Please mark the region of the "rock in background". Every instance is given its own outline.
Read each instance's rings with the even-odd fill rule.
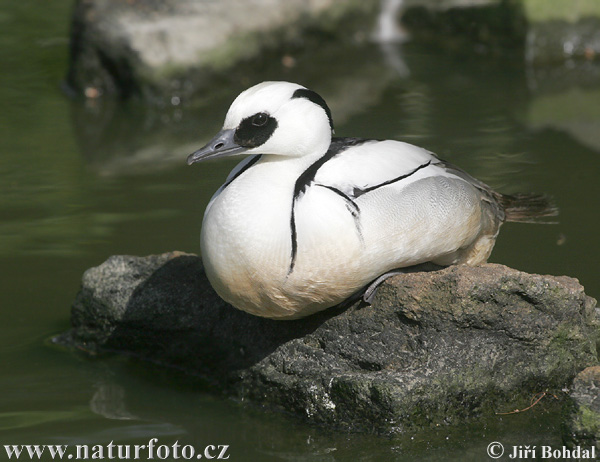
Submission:
[[[176,103],[197,94],[215,80],[215,76],[222,79],[242,62],[264,62],[264,56],[273,50],[281,50],[283,46],[306,41],[312,31],[322,36],[338,31],[336,35],[355,30],[349,23],[374,12],[375,3],[352,0],[316,0],[308,2],[301,0],[280,1],[276,0],[204,0],[78,0],[73,15],[71,37],[71,57],[67,81],[74,92],[93,98],[106,94],[118,95],[125,98],[136,95],[159,104]]]
[[[298,321],[276,321],[255,317],[235,309],[223,302],[210,287],[198,257],[178,252],[148,257],[113,256],[100,266],[87,270],[72,310],[72,330],[55,341],[92,353],[120,352],[203,376],[211,385],[229,395],[301,416],[309,421],[346,429],[388,433],[448,424],[514,409],[540,391],[565,387],[581,369],[598,364],[596,345],[600,332],[595,300],[587,296],[575,279],[527,274],[493,263],[478,267],[456,266],[437,272],[408,274],[390,279],[381,287],[372,306],[354,306],[346,310],[332,309]]]
[[[71,37],[71,57],[67,81],[73,92],[93,98],[106,94],[115,94],[124,97],[135,95],[159,104],[175,103],[199,95],[218,80],[241,76],[235,72],[238,65],[261,68],[270,56],[281,58],[286,49],[320,48],[324,39],[333,40],[350,37],[360,40],[371,36],[380,41],[410,39],[430,42],[455,50],[475,48],[481,52],[503,53],[507,50],[519,50],[533,67],[572,61],[594,61],[600,56],[600,7],[595,0],[582,0],[575,3],[565,0],[403,0],[360,1],[352,0],[317,0],[309,2],[301,0],[226,0],[216,1],[176,0],[78,0],[73,15]]]

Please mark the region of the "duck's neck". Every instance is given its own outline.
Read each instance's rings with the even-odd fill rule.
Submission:
[[[310,153],[300,156],[286,156],[271,154],[262,154],[259,163],[264,164],[271,164],[276,169],[281,169],[287,173],[291,174],[298,178],[312,166],[318,163],[327,153],[331,143],[331,139],[325,140],[324,141],[310,150]]]

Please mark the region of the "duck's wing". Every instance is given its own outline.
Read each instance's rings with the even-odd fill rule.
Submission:
[[[392,140],[382,141],[347,138],[335,138],[328,153],[322,160],[322,164],[315,171],[313,182],[318,185],[323,186],[341,195],[351,202],[365,194],[383,192],[383,188],[392,189],[399,195],[404,188],[417,181],[429,178],[429,183],[447,184],[451,187],[444,189],[458,200],[464,182],[475,190],[478,198],[494,226],[505,221],[514,221],[544,223],[540,218],[558,215],[558,209],[547,196],[538,194],[518,194],[510,196],[501,194],[454,165],[439,158],[429,151],[407,143]]]
[[[467,182],[478,188],[489,188],[463,171],[441,160],[431,152],[419,147],[404,142],[389,140],[383,141],[347,139],[336,139],[332,145],[329,159],[321,165],[315,173],[313,180],[314,184],[334,189],[353,199],[375,191],[382,187],[389,186],[400,189],[418,180],[431,177],[445,177]]]
[[[377,247],[381,241],[390,243],[377,258],[382,259],[390,253],[390,262],[403,266],[429,261],[441,264],[449,264],[461,261],[484,261],[492,247],[487,245],[478,258],[471,258],[468,248],[475,246],[480,237],[488,236],[492,245],[503,217],[503,212],[492,190],[460,169],[441,160],[427,150],[400,141],[364,141],[339,152],[321,165],[315,175],[312,184],[329,189],[345,199],[348,210],[353,211],[363,230],[364,241]]]

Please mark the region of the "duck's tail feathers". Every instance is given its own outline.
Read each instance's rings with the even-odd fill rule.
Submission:
[[[548,196],[541,194],[515,194],[513,195],[500,195],[499,201],[505,213],[505,221],[529,223],[550,224],[557,224],[557,221],[540,220],[540,218],[557,216],[560,211]]]

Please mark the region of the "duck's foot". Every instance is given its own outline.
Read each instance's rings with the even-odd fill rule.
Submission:
[[[371,305],[374,299],[378,289],[381,284],[387,279],[395,275],[401,274],[407,272],[400,269],[398,270],[394,270],[383,274],[370,283],[364,290],[362,297],[363,301],[369,305]]]
[[[400,274],[416,272],[426,272],[439,270],[446,267],[429,262],[428,262],[408,267],[395,269],[383,274],[374,280],[359,292],[353,296],[355,301],[360,298],[369,305],[371,305],[374,299],[378,289],[383,282],[390,277]]]

